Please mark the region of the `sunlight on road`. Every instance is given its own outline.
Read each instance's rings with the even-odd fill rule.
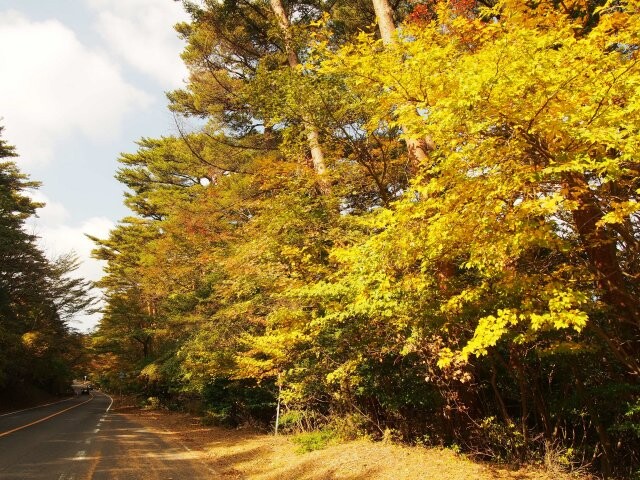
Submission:
[[[147,453],[143,455],[148,458],[153,458],[165,461],[190,460],[199,459],[199,455],[195,452],[184,450],[186,451],[174,451],[158,453]]]

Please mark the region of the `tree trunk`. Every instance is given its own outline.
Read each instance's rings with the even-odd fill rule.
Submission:
[[[633,340],[637,337],[640,326],[640,301],[630,292],[619,261],[615,236],[606,227],[597,225],[604,215],[596,195],[592,192],[585,176],[579,173],[565,173],[564,178],[564,186],[568,199],[576,202],[578,206],[572,213],[576,231],[595,277],[596,286],[601,293],[601,299],[610,309],[611,315],[619,321],[611,323],[611,332],[607,332],[592,321],[588,327],[596,333],[607,345],[617,359],[623,363],[636,378],[640,378],[640,365],[637,360],[637,342]]]
[[[601,471],[605,479],[611,476],[611,460],[613,456],[611,441],[605,427],[602,423],[598,414],[598,407],[591,399],[591,398],[585,391],[584,385],[580,378],[576,368],[572,366],[572,372],[575,380],[577,392],[587,409],[598,434],[602,448],[603,454],[601,460]]]
[[[395,31],[395,27],[392,8],[387,0],[372,0],[382,40],[384,45],[389,45],[394,42],[393,37]]]
[[[520,358],[519,353],[515,348],[511,348],[510,357],[516,379],[519,387],[520,395],[521,419],[521,430],[523,437],[524,445],[523,449],[520,453],[523,459],[529,444],[529,435],[528,420],[529,416],[528,399],[527,376]]]
[[[313,163],[316,173],[320,176],[324,175],[326,171],[323,152],[319,140],[319,133],[317,129],[312,124],[307,124],[307,138],[311,153]]]
[[[597,199],[589,187],[587,180],[583,175],[575,173],[566,173],[565,178],[565,186],[567,190],[569,199],[577,202],[579,207],[572,212],[576,229],[589,260],[590,265],[596,277],[596,283],[602,294],[602,300],[627,323],[640,328],[640,311],[638,299],[629,293],[624,276],[617,257],[616,240],[614,236],[608,232],[606,228],[598,226],[598,222],[603,218],[604,214],[599,206]]]
[[[293,39],[291,34],[290,23],[281,0],[270,0],[271,7],[277,19],[279,27],[283,35],[285,50],[287,54],[289,65],[292,69],[299,65],[299,59],[293,45]]]
[[[290,23],[281,0],[270,0],[271,7],[277,19],[279,27],[284,38],[284,44],[290,68],[295,70],[300,63],[299,58],[293,44],[293,39],[291,33]],[[327,187],[326,182],[322,177],[325,173],[326,169],[323,151],[319,142],[319,132],[307,116],[303,114],[303,120],[305,124],[306,134],[314,169],[321,179],[321,189],[325,192]]]
[[[377,20],[382,41],[384,45],[390,45],[394,43],[395,24],[393,18],[393,12],[388,0],[372,0]],[[408,138],[406,141],[409,158],[414,169],[427,158],[427,152],[433,148],[433,142],[429,139],[418,139]],[[280,0],[271,0],[275,2]]]
[[[550,421],[550,415],[545,401],[545,397],[540,387],[540,381],[539,372],[543,369],[539,368],[529,383],[531,389],[533,401],[538,413],[544,429],[546,439],[550,441],[552,440],[553,432]]]
[[[490,355],[489,359],[491,374],[490,379],[490,383],[492,387],[494,394],[504,421],[506,425],[514,424],[508,412],[505,404],[497,386],[497,370],[493,359]]]

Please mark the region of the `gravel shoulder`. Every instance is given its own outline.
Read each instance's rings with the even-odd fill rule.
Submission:
[[[167,441],[179,445],[190,454],[191,458],[212,474],[211,478],[265,480],[420,480],[434,478],[446,480],[489,479],[530,480],[564,480],[589,478],[546,470],[541,467],[511,468],[472,461],[447,449],[412,447],[362,440],[347,442],[330,446],[321,450],[301,454],[289,436],[283,435],[277,437],[248,429],[229,430],[217,427],[203,427],[198,418],[185,414],[161,411],[146,411],[130,408],[117,408],[118,413],[126,415],[128,419],[158,433]]]

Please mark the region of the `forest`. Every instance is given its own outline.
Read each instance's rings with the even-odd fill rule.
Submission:
[[[175,135],[140,139],[137,151],[122,154],[116,176],[126,189],[124,202],[131,212],[106,238],[95,238],[95,258],[106,261],[105,275],[99,283],[106,295],[102,319],[91,339],[94,376],[104,388],[139,395],[144,401],[177,409],[199,409],[210,423],[233,426],[248,423],[273,429],[277,414],[281,431],[320,431],[346,438],[365,435],[415,444],[447,446],[480,459],[513,462],[552,460],[567,470],[591,470],[607,477],[639,478],[640,466],[640,0],[330,0],[205,0],[182,2],[191,19],[175,27],[185,45],[182,57],[190,72],[183,88],[167,93],[175,124]],[[65,264],[46,265],[18,227],[35,207],[19,193],[28,182],[9,164],[3,164],[3,182],[9,182],[14,214],[3,205],[3,225],[26,249],[24,272],[45,268],[46,298],[29,299],[26,319],[8,304],[11,327],[1,330],[0,382],[10,382],[2,362],[12,347],[39,361],[62,354],[41,348],[48,335],[65,335],[51,309]],[[2,255],[12,255],[2,233]]]
[[[49,261],[37,244],[37,236],[29,233],[26,223],[43,204],[34,202],[30,193],[40,185],[22,173],[12,158],[17,157],[15,149],[0,138],[0,408],[43,394],[68,394],[71,390],[71,382],[85,361],[86,342],[82,334],[72,328],[69,323],[74,314],[91,309],[97,301],[92,295],[90,282],[76,278],[72,274],[79,266],[79,259],[73,254],[66,254]]]

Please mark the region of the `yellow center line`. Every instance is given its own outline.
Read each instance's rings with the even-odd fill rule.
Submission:
[[[62,410],[50,415],[35,421],[8,431],[0,433],[0,437],[2,437],[23,429],[45,421],[63,413],[69,410],[76,408],[89,402],[93,400],[93,395],[91,398],[81,403],[68,408]]]

